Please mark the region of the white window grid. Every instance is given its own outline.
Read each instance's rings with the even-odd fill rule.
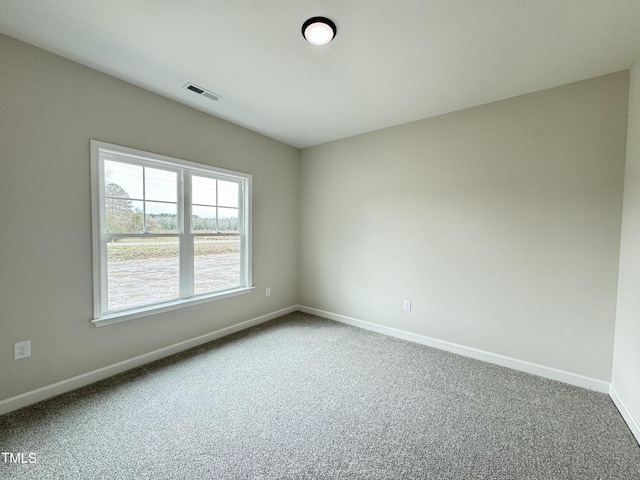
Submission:
[[[191,304],[221,299],[250,292],[253,288],[251,270],[251,197],[252,175],[206,165],[98,141],[91,139],[92,194],[94,289],[94,324],[100,326],[183,307]],[[178,237],[180,248],[180,279],[179,298],[176,300],[115,311],[108,311],[107,272],[107,241],[114,238],[146,238],[150,237]],[[109,160],[175,172],[178,178],[177,185],[178,210],[177,215],[177,231],[166,233],[107,233],[105,226],[105,178],[104,161]],[[239,287],[200,295],[194,294],[194,237],[223,237],[237,236],[240,240],[240,270]],[[191,189],[191,178],[195,175],[238,184],[238,232],[208,232],[194,231],[191,227],[192,214]],[[216,209],[230,207],[219,204],[216,190]],[[145,198],[131,198],[130,200],[146,202]],[[147,218],[144,210],[143,219]]]

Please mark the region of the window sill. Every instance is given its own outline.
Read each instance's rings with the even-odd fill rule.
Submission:
[[[251,293],[255,287],[242,287],[235,289],[226,291],[187,299],[183,299],[157,305],[153,305],[105,315],[91,321],[97,327],[105,326],[138,318],[162,313],[186,307],[208,302],[215,301],[244,294]]]

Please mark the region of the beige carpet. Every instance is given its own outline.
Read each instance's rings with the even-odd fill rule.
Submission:
[[[348,479],[640,479],[640,448],[608,396],[296,312],[251,329],[41,403],[0,417],[0,448],[5,452],[34,453],[35,463],[18,464],[0,461],[0,478],[157,479]]]

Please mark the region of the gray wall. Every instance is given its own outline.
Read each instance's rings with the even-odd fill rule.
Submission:
[[[306,149],[301,159],[300,304],[608,382],[611,378],[627,116],[628,72],[622,72]],[[402,311],[403,298],[413,301],[412,312]]]
[[[636,428],[640,425],[640,256],[640,58],[631,71],[631,75],[625,180],[619,283],[612,384],[635,420]],[[637,438],[640,430],[635,431]]]
[[[293,148],[179,104],[5,36],[0,39],[0,245],[0,400],[232,325],[297,304],[297,219],[299,151]],[[254,185],[253,254],[254,293],[100,328],[92,326],[92,274],[89,143],[90,138],[253,174]],[[13,342],[32,340],[32,358],[13,362]],[[264,287],[272,286],[272,297],[264,296]]]

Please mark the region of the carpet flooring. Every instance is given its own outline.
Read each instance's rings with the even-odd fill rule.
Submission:
[[[0,417],[0,450],[23,454],[24,465],[0,460],[0,478],[23,479],[448,479],[640,479],[640,447],[607,395],[557,382],[297,312],[275,320]]]

